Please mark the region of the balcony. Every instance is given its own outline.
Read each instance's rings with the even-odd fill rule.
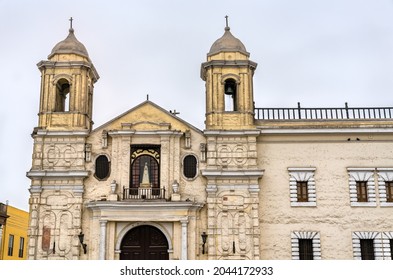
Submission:
[[[255,115],[255,119],[260,120],[357,120],[355,119],[362,120],[366,119],[370,120],[383,119],[393,119],[393,107],[348,107],[348,103],[345,103],[345,107],[329,108],[302,108],[298,102],[298,108],[254,108]]]
[[[165,196],[166,192],[165,187],[161,188],[141,188],[143,187],[137,188],[131,188],[123,187],[123,200],[162,200],[167,198]]]

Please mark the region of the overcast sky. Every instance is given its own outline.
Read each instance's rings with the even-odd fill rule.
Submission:
[[[68,36],[69,19],[72,15],[76,36],[86,47],[100,77],[95,87],[93,119],[96,127],[144,101],[149,93],[150,100],[167,110],[177,110],[185,121],[204,130],[204,83],[200,78],[200,64],[206,60],[206,55],[214,41],[224,34],[225,15],[228,15],[232,34],[241,40],[251,54],[250,59],[258,63],[254,79],[256,107],[295,107],[299,101],[305,107],[342,107],[346,101],[351,106],[393,106],[393,0],[237,0],[215,1],[209,0],[187,1],[181,0],[151,1],[93,1],[69,0],[65,1],[43,0],[28,1],[12,0],[0,0],[0,76],[1,80],[0,95],[0,155],[0,201],[28,211],[30,181],[25,174],[30,169],[33,141],[30,135],[37,123],[40,87],[40,73],[36,66],[38,62],[47,58],[55,44]]]

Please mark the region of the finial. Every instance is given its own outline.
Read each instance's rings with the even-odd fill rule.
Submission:
[[[228,22],[228,18],[230,18],[226,15],[225,17],[226,21],[226,25],[225,29],[226,31],[230,30],[229,23]]]
[[[72,26],[73,20],[73,19],[71,16],[69,20],[70,22],[70,27],[69,31],[71,32],[75,31],[73,29],[73,24]]]

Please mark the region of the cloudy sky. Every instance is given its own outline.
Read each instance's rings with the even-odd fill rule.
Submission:
[[[223,35],[225,24],[225,15],[228,15],[232,34],[242,41],[258,66],[254,79],[256,107],[295,107],[298,101],[305,107],[342,107],[346,101],[351,106],[393,106],[393,0],[236,0],[209,0],[187,1],[182,0],[108,1],[0,0],[0,77],[1,81],[0,94],[0,155],[0,201],[28,211],[29,182],[25,175],[31,166],[32,143],[31,132],[37,126],[40,84],[40,73],[35,64],[47,58],[56,43],[66,38],[69,26],[68,19],[72,16],[76,36],[86,47],[101,78],[95,85],[93,119],[96,127],[144,101],[148,93],[150,100],[168,110],[180,111],[180,117],[199,128],[204,129],[204,83],[200,78],[200,64],[206,60],[206,55],[214,41]]]

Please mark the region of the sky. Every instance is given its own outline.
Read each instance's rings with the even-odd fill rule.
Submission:
[[[93,119],[96,127],[119,115],[149,98],[164,109],[180,112],[179,117],[199,128],[204,129],[205,98],[204,83],[200,76],[200,66],[214,41],[223,35],[227,14],[232,34],[241,40],[250,54],[250,59],[258,64],[254,77],[254,96],[256,107],[295,107],[299,101],[303,107],[343,107],[346,101],[352,107],[393,107],[393,0],[236,0],[198,0],[184,1],[180,0],[108,1],[0,0],[0,80],[0,155],[0,202],[28,211],[28,204],[30,181],[26,176],[31,167],[33,140],[30,135],[38,121],[40,85],[40,73],[36,65],[40,60],[46,60],[54,45],[68,36],[69,18],[74,17],[73,26],[77,39],[84,44],[100,76],[95,86]]]

